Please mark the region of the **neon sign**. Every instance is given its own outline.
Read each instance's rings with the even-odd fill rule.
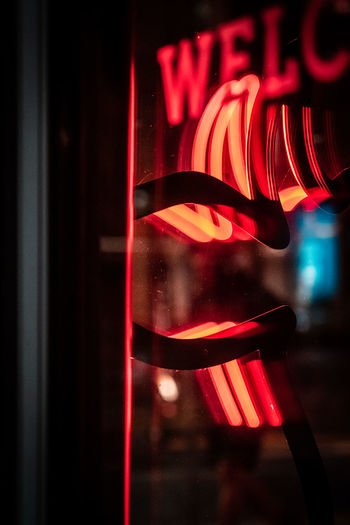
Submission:
[[[214,44],[220,45],[220,57],[219,76],[221,84],[239,78],[251,69],[249,45],[256,37],[256,22],[253,17],[248,16],[219,26],[216,31],[210,31],[199,34],[193,42],[187,39],[181,40],[178,45],[168,45],[158,50],[157,58],[160,65],[168,120],[171,125],[178,125],[183,121],[185,104],[187,106],[188,116],[195,119],[201,117],[208,91],[209,77]],[[296,58],[287,58],[282,62],[280,40],[281,24],[286,14],[283,6],[275,6],[262,11],[261,16],[264,27],[263,62],[262,78],[264,79],[262,87],[265,98],[270,99],[297,92],[300,85],[300,66]],[[324,59],[317,50],[317,23],[324,13],[324,9],[328,4],[327,0],[312,0],[301,24],[301,39],[302,57],[310,76],[317,81],[326,82],[334,82],[345,73],[349,65],[350,55],[347,49],[335,49],[332,58]],[[236,48],[237,41],[245,42],[246,50],[240,50]]]
[[[279,426],[283,422],[266,376],[266,372],[260,358],[254,355],[252,359],[245,361],[240,359],[229,361],[222,365],[217,365],[204,370],[197,371],[197,377],[205,397],[208,401],[209,407],[213,404],[210,391],[205,379],[207,373],[213,386],[225,417],[224,421],[218,420],[218,422],[225,422],[232,426],[239,426],[245,423],[248,427],[255,428],[266,422],[272,426]],[[170,337],[182,339],[207,338],[214,337],[228,337],[233,328],[237,331],[237,323],[229,322],[216,323],[208,322],[183,331],[178,331]],[[244,330],[257,328],[258,324],[252,320],[249,326],[245,325]],[[212,410],[214,418],[218,419],[218,410]]]
[[[248,152],[248,140],[251,117],[255,101],[259,91],[260,81],[255,75],[249,75],[238,81],[230,81],[221,86],[208,103],[199,121],[195,134],[192,150],[191,169],[198,172],[209,173],[219,180],[223,180],[223,153],[224,141],[227,134],[231,162],[233,173],[231,184],[236,186],[239,191],[248,198],[252,198],[253,191],[247,164]],[[179,205],[154,214],[159,218],[171,224],[179,229],[189,237],[198,242],[207,242],[213,239],[223,241],[231,239],[233,228],[231,221],[222,215],[202,205],[196,205],[194,209],[187,205]],[[253,224],[250,220],[250,233],[255,233]],[[248,230],[249,222],[246,218],[245,227]],[[241,134],[242,124],[245,129]]]
[[[136,218],[146,217],[171,232],[173,228],[188,240],[200,243],[255,239],[274,248],[282,248],[288,245],[288,236],[284,235],[273,245],[280,227],[289,229],[284,216],[302,202],[308,210],[331,201],[336,204],[343,187],[343,174],[334,160],[334,169],[331,174],[325,170],[315,142],[314,113],[308,103],[296,108],[283,98],[299,91],[305,70],[312,81],[330,83],[342,78],[348,69],[350,56],[348,51],[331,44],[328,55],[323,57],[318,45],[317,23],[326,16],[327,0],[312,0],[300,23],[301,57],[287,56],[282,48],[283,24],[287,16],[283,7],[277,6],[263,10],[259,19],[248,16],[220,25],[216,30],[199,33],[193,41],[185,39],[174,45],[168,45],[158,49],[157,58],[161,80],[161,103],[157,93],[157,123],[161,122],[159,136],[168,134],[179,142],[178,155],[171,150],[178,169],[170,170],[163,157],[159,163],[163,167],[141,181],[135,192],[136,196],[144,193],[144,209],[135,205]],[[298,456],[299,433],[293,450],[293,425],[296,421],[302,430],[306,445],[316,464],[319,458],[302,411],[286,378],[281,372],[283,353],[280,346],[294,329],[293,322],[280,318],[270,325],[261,320],[271,311],[241,324],[208,322],[165,335],[134,325],[133,357],[155,366],[180,370],[195,370],[208,404],[219,406],[223,418],[218,422],[236,426],[245,424],[252,429],[264,424],[283,427],[296,462],[302,471],[303,458]],[[263,28],[261,46],[261,71],[253,71],[252,45],[259,39],[259,26]],[[276,156],[283,153],[288,171],[288,184],[283,181],[276,167]],[[262,235],[260,229],[268,207],[278,212],[267,221],[271,235]],[[327,493],[322,467],[317,466],[321,474],[316,480],[321,493]],[[327,122],[328,148],[333,149],[330,116]],[[322,515],[318,504],[310,504],[309,514]],[[162,151],[164,138],[153,149],[155,157]],[[259,348],[263,358],[246,359]],[[212,195],[203,195],[212,187]],[[158,352],[151,353],[153,343]],[[266,358],[263,353],[276,352]],[[208,178],[217,183],[210,186]],[[326,497],[321,501],[327,507]],[[200,188],[202,178],[204,190]]]
[[[290,128],[291,124],[290,111],[287,105],[281,105],[281,120],[284,146],[290,169],[295,180],[295,185],[281,188],[274,167],[276,124],[278,122],[276,106],[270,106],[266,120],[266,144],[264,152],[261,143],[259,120],[262,109],[260,81],[255,75],[247,75],[240,80],[227,82],[216,91],[209,101],[200,118],[194,135],[191,158],[191,170],[201,173],[207,173],[233,187],[248,199],[252,200],[260,193],[270,200],[279,200],[284,211],[292,211],[300,202],[305,201],[310,210],[322,202],[332,197],[331,184],[327,183],[327,177],[323,172],[316,153],[313,137],[311,109],[306,107],[302,108],[303,135],[306,153],[312,175],[311,185],[305,183],[304,177],[298,166],[293,147]],[[257,226],[247,217],[232,210],[228,216],[227,209],[221,213],[201,204],[180,204],[155,213],[152,218],[160,219],[180,231],[189,238],[197,242],[222,241],[231,241],[237,239],[248,239],[255,236]],[[227,144],[228,156],[230,163],[230,173],[224,172],[225,155],[224,150],[225,140]],[[246,232],[246,236],[242,235],[242,229]]]
[[[300,62],[294,57],[281,58],[281,34],[286,13],[283,7],[275,6],[261,11],[261,21],[264,29],[261,80],[256,74],[246,74],[251,68],[251,54],[249,47],[257,37],[257,21],[252,17],[244,17],[221,25],[215,30],[198,34],[192,42],[186,38],[177,45],[169,45],[158,49],[157,57],[160,67],[167,120],[171,126],[183,124],[186,109],[189,118],[198,122],[193,138],[190,165],[183,168],[210,175],[229,184],[250,200],[255,200],[261,195],[274,201],[279,200],[284,211],[289,212],[302,202],[310,210],[335,196],[341,183],[330,183],[318,159],[313,140],[312,114],[310,106],[302,109],[302,130],[310,174],[305,177],[299,168],[291,135],[291,115],[287,105],[277,106],[277,99],[297,92],[300,86]],[[247,240],[256,235],[256,224],[246,216],[232,210],[216,209],[198,204],[181,204],[155,213],[150,220],[154,222],[161,221],[196,242]],[[326,59],[317,51],[317,22],[325,16],[328,0],[312,0],[301,22],[301,58],[310,76],[316,81],[332,82],[344,75],[349,65],[350,55],[348,50],[335,48],[331,56]],[[275,170],[276,144],[276,129],[281,125],[285,153],[295,182],[288,187],[282,186]],[[219,87],[214,93],[209,80],[218,66]],[[219,63],[216,67],[213,58],[215,45],[219,48]]]

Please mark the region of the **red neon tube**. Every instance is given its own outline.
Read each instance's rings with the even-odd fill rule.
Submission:
[[[125,410],[124,460],[124,525],[129,525],[130,521],[130,455],[131,433],[132,407],[132,312],[131,304],[132,288],[132,252],[134,229],[133,230],[134,218],[133,191],[134,183],[135,134],[135,77],[134,62],[132,59],[130,74],[129,112],[128,119],[128,149],[127,192],[127,228],[126,251],[125,306]]]
[[[258,394],[258,398],[264,412],[267,422],[272,426],[280,426],[282,423],[282,418],[273,395],[262,363],[260,359],[256,359],[249,362],[245,365],[250,375],[256,391]]]
[[[219,399],[222,407],[226,415],[228,421],[230,425],[235,426],[240,426],[243,422],[242,417],[239,411],[230,389],[221,364],[213,367],[208,368],[208,371],[211,378]]]
[[[261,425],[261,421],[248,391],[247,386],[237,359],[224,364],[231,387],[237,400],[246,424],[251,428],[255,428]]]

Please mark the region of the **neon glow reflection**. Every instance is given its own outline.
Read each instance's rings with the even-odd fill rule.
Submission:
[[[248,155],[248,138],[252,112],[260,85],[259,79],[254,75],[247,75],[240,80],[227,82],[217,90],[208,103],[200,119],[195,133],[192,150],[191,167],[193,171],[208,173],[220,180],[224,180],[223,160],[224,156],[224,143],[227,136],[232,172],[231,180],[227,181],[249,199],[253,197],[247,159]],[[223,241],[232,240],[232,234],[238,229],[233,227],[232,222],[221,214],[204,205],[178,205],[153,214],[158,218],[176,228],[193,240],[199,242],[208,242],[212,240]],[[245,225],[248,233],[255,234],[254,222],[246,218]],[[245,130],[241,134],[242,125]]]
[[[310,167],[315,179],[314,188],[307,188],[297,162],[291,136],[291,122],[290,109],[285,104],[281,108],[281,120],[283,141],[288,164],[295,182],[288,187],[280,187],[279,176],[275,172],[274,160],[276,153],[275,137],[278,118],[278,112],[275,105],[270,105],[266,112],[265,132],[262,125],[261,84],[256,75],[247,75],[240,80],[227,82],[216,91],[209,101],[200,118],[194,135],[191,156],[191,170],[209,174],[214,177],[227,183],[249,199],[255,199],[254,185],[258,184],[260,189],[266,197],[272,200],[279,199],[283,210],[289,213],[303,202],[306,210],[310,211],[331,195],[317,157],[313,140],[311,108],[304,108],[302,113],[305,148]],[[182,204],[154,213],[151,220],[155,218],[177,230],[193,241],[206,244],[211,241],[230,242],[237,240],[249,240],[256,235],[256,223],[251,219],[234,211],[228,216],[207,206],[195,204]],[[228,163],[230,167],[229,173],[227,169]]]
[[[282,424],[282,419],[275,399],[268,381],[266,372],[260,358],[255,357],[248,361],[242,359],[234,360],[224,364],[197,371],[197,376],[205,398],[216,421],[220,421],[215,406],[219,406],[224,414],[226,423],[232,426],[240,426],[244,423],[251,428],[255,428],[265,424],[273,426],[278,426]],[[237,326],[234,322],[229,321],[221,323],[207,322],[176,333],[170,337],[182,339],[209,338],[213,337],[220,338],[229,337],[230,329]],[[242,324],[242,331],[249,331],[258,328],[256,322]],[[213,402],[211,397],[214,390],[218,403]],[[205,375],[209,377],[211,382],[211,389],[205,379]],[[228,339],[227,344],[230,344]]]

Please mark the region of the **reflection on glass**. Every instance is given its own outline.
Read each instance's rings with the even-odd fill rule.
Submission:
[[[306,15],[291,7],[291,20],[303,28],[301,51],[306,56],[294,56],[288,42],[280,49],[285,29],[285,7],[267,7],[260,14],[264,34],[256,35],[253,15],[236,22],[230,8],[216,9],[216,3],[201,1],[186,19],[187,29],[169,36],[166,29],[155,24],[149,13],[144,11],[136,44],[135,61],[138,98],[136,121],[136,213],[133,264],[133,321],[153,334],[143,349],[145,358],[133,362],[132,522],[156,525],[262,523],[290,525],[304,523],[306,514],[301,486],[311,485],[309,472],[299,473],[304,485],[299,483],[283,431],[295,456],[306,450],[318,474],[311,489],[322,486],[323,469],[303,412],[287,377],[286,350],[297,390],[321,445],[330,441],[335,447],[321,453],[337,463],[335,480],[341,479],[339,464],[350,455],[339,443],[349,429],[345,406],[350,401],[345,384],[337,392],[326,369],[332,361],[335,375],[348,363],[345,355],[348,309],[340,259],[349,255],[341,252],[347,216],[336,215],[349,204],[348,180],[349,152],[343,145],[348,129],[342,108],[324,103],[322,87],[314,105],[312,89],[304,94],[302,63],[316,79],[314,53],[304,27],[314,28],[314,18],[323,8],[323,2],[313,2]],[[242,338],[255,330],[255,317],[287,304],[297,312],[298,322],[295,338],[285,346],[288,329],[267,345],[257,345],[251,352],[195,370],[167,366],[159,357],[164,349],[158,335],[187,342],[201,338],[204,346],[219,337],[226,351],[237,328],[243,325]],[[322,513],[330,498],[324,484],[317,500],[311,494],[308,512]],[[232,58],[236,35],[240,35],[239,56],[248,65],[235,76]],[[260,36],[262,40],[254,50],[264,54],[262,64],[251,61],[253,48],[244,49]],[[173,12],[170,5],[164,8],[179,25],[185,18]],[[318,73],[326,71],[326,60],[318,62]],[[273,347],[274,357],[266,360],[266,349]],[[337,411],[329,408],[333,395],[337,400]],[[344,515],[350,516],[349,505],[343,503]],[[168,344],[173,353],[180,347]],[[343,513],[338,504],[337,518]],[[164,369],[152,365],[161,362]],[[335,451],[342,450],[337,460]]]

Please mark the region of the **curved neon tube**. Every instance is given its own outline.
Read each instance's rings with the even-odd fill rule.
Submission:
[[[263,424],[263,419],[254,401],[254,396],[263,408],[266,419],[272,426],[280,425],[282,421],[280,417],[276,402],[267,381],[262,363],[241,365],[239,360],[233,360],[222,365],[218,365],[207,369],[212,383],[223,411],[229,424],[233,426],[239,426],[243,424],[243,419],[247,426],[255,428]],[[170,337],[180,339],[213,338],[228,337],[233,327],[237,336],[237,326],[235,322],[227,321],[222,323],[208,322],[174,333]],[[242,333],[256,328],[258,324],[254,321],[242,324]],[[249,366],[250,373],[245,373]],[[202,388],[206,390],[203,383]]]
[[[268,422],[271,426],[280,426],[282,423],[282,418],[273,395],[261,360],[256,359],[249,362],[245,365],[248,370],[253,382],[255,389],[258,394],[259,403],[261,404],[265,416]]]
[[[295,160],[293,151],[291,143],[290,132],[290,124],[289,109],[287,105],[282,105],[282,125],[284,142],[288,160],[291,170],[296,181],[301,188],[305,191],[304,184],[303,186],[302,178]],[[304,196],[307,196],[306,191]]]
[[[188,205],[178,205],[155,213],[154,215],[170,224],[174,227],[178,229],[190,238],[199,242],[208,242],[214,239],[224,241],[230,238],[233,230],[231,222],[219,214],[216,214],[218,225],[214,223],[208,207],[201,205],[196,205],[196,211],[192,210]]]
[[[239,411],[236,403],[233,397],[226,378],[224,372],[223,367],[220,365],[209,368],[208,371],[210,376],[219,399],[228,421],[230,425],[234,426],[238,426],[242,425],[243,421],[242,417]]]
[[[246,424],[250,427],[253,428],[259,427],[262,423],[255,408],[250,395],[248,391],[247,386],[242,374],[238,360],[228,362],[224,365],[231,387],[234,392]]]
[[[279,196],[282,207],[284,211],[289,212],[295,209],[298,204],[308,197],[304,190],[298,185],[285,188],[279,191]]]

